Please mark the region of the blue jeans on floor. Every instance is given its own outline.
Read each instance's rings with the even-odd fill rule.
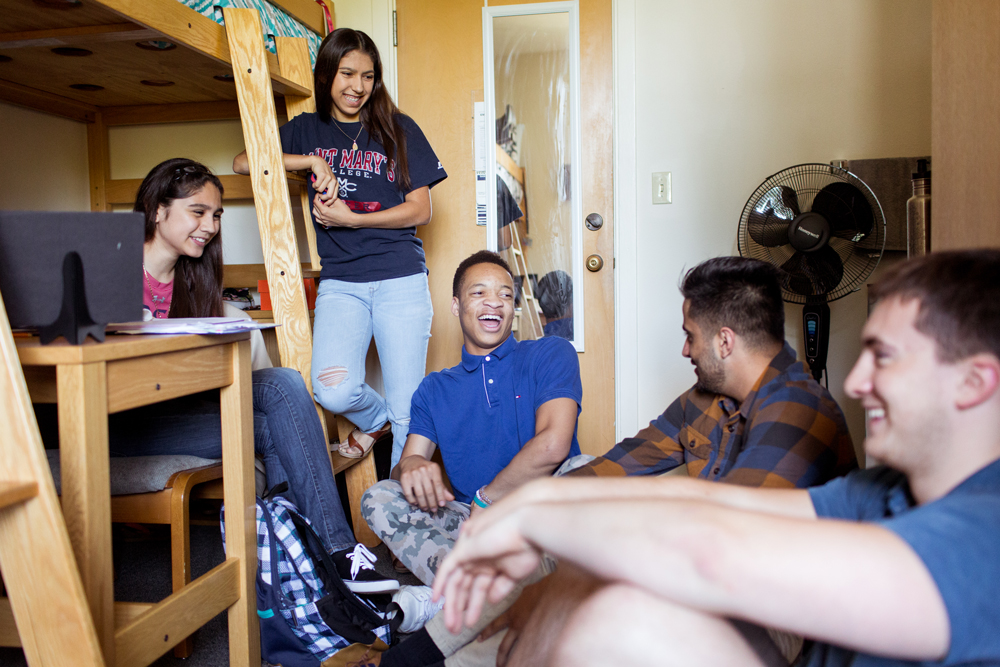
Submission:
[[[393,439],[391,466],[395,466],[400,457],[408,431],[412,396],[425,374],[427,349],[433,312],[426,273],[375,282],[355,283],[323,278],[318,289],[315,314],[312,366],[312,385],[317,401],[332,413],[344,416],[364,432],[370,432],[391,421]],[[385,399],[365,382],[365,360],[373,335],[377,347],[385,390]],[[331,369],[339,371],[325,383],[318,378]]]
[[[330,552],[350,547],[356,543],[344,513],[332,471],[329,455],[316,409],[298,372],[289,368],[269,368],[252,372],[255,452],[264,460],[268,488],[287,481],[289,489],[285,494],[311,522]],[[113,414],[109,421],[109,443],[112,456],[132,456],[174,454],[185,454],[214,459],[221,458],[221,422],[218,395],[214,391]]]

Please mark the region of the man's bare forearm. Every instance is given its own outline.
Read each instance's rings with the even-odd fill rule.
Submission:
[[[757,489],[713,482],[681,476],[662,477],[636,477],[620,478],[566,477],[536,480],[524,490],[525,500],[532,502],[591,500],[698,500],[733,508],[793,518],[810,519],[817,517],[807,490]]]
[[[569,500],[526,504],[513,517],[522,536],[537,548],[580,567],[605,580],[633,584],[667,600],[721,616],[741,618],[854,649],[920,660],[939,659],[948,645],[948,618],[931,576],[911,548],[896,535],[881,526],[840,521],[803,520],[739,510],[695,500],[632,500]]]

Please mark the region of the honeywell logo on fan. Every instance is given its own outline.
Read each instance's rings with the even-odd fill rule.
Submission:
[[[818,239],[820,238],[820,234],[815,233],[800,227],[800,228],[797,229],[798,232],[803,233],[813,238]]]

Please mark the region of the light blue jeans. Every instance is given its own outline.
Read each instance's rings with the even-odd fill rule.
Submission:
[[[315,399],[332,413],[345,416],[362,431],[371,432],[390,420],[393,435],[392,466],[398,463],[408,431],[412,396],[425,374],[427,349],[433,312],[426,273],[376,282],[355,283],[328,279],[321,280],[317,295],[311,375]],[[373,335],[381,365],[385,394],[384,398],[365,382],[365,360]]]

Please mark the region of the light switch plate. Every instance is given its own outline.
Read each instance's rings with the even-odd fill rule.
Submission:
[[[672,204],[671,172],[654,172],[652,175],[652,204]]]

